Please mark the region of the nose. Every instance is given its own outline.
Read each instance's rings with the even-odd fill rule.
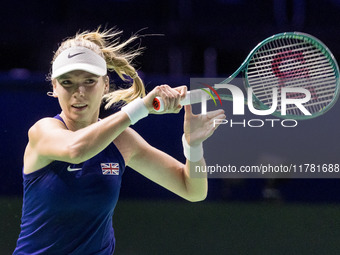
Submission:
[[[81,85],[76,86],[76,89],[74,94],[77,96],[83,97],[85,94],[85,86],[80,84]]]

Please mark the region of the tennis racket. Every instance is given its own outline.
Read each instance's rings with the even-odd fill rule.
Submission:
[[[250,53],[242,64],[231,76],[219,84],[231,84],[231,81],[238,76],[242,77],[245,89],[252,88],[252,103],[256,108],[265,110],[270,109],[273,102],[273,88],[277,88],[278,93],[277,98],[277,109],[271,114],[279,117],[293,119],[309,119],[319,116],[323,114],[333,107],[339,96],[339,67],[333,55],[327,47],[318,39],[308,34],[297,32],[287,32],[274,35],[266,39],[257,45]],[[311,96],[310,100],[302,105],[311,113],[307,115],[294,105],[287,105],[286,114],[282,116],[281,109],[281,90],[284,88],[303,88],[308,90]],[[207,90],[199,89],[189,91],[185,99],[180,102],[181,105],[194,104],[210,98],[207,95]],[[153,104],[155,111],[161,111],[165,108],[161,97],[155,97]],[[218,93],[221,100],[225,100],[232,101],[234,96],[230,93],[224,91]],[[286,98],[296,98],[301,97],[301,94],[295,93],[289,93]],[[218,83],[214,88],[219,89]]]

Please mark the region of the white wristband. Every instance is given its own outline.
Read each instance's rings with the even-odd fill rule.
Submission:
[[[141,119],[148,116],[149,112],[147,108],[144,103],[144,102],[142,98],[138,98],[121,108],[121,110],[125,112],[128,116],[130,118],[131,124],[132,125],[139,121]]]
[[[192,162],[196,162],[202,159],[203,157],[203,146],[201,142],[198,146],[190,146],[187,142],[184,134],[183,133],[182,140],[183,148],[185,157],[190,161]]]

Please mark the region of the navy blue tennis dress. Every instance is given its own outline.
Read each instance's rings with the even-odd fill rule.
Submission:
[[[13,254],[17,255],[32,254],[64,255],[69,254],[75,255],[82,254],[110,255],[114,253],[115,243],[114,231],[112,225],[112,218],[119,195],[122,177],[125,167],[124,159],[115,145],[112,143],[93,158],[77,165],[59,161],[54,161],[45,167],[30,174],[23,174],[24,192],[21,225],[21,231],[17,242],[17,246]],[[56,118],[63,121],[57,114]]]

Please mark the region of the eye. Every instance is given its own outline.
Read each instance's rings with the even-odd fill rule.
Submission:
[[[89,78],[85,80],[85,84],[88,85],[95,85],[97,81],[98,80],[91,78]]]
[[[64,87],[68,87],[72,86],[72,81],[70,80],[60,80],[59,83]]]

